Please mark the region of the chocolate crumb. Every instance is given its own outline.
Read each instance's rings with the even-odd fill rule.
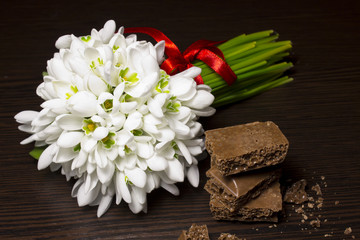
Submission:
[[[321,176],[321,180],[325,180],[325,176]]]
[[[329,220],[325,219],[324,222],[325,223]]]
[[[298,207],[300,208],[295,209],[295,212],[301,214],[299,213],[304,213],[304,211],[302,207]],[[290,213],[289,216],[291,216]]]
[[[310,221],[310,225],[313,227],[315,227],[319,228],[321,224],[320,225],[321,222],[318,218],[315,220]]]
[[[309,208],[314,208],[314,204],[309,202],[308,205]]]
[[[307,181],[304,179],[303,179],[296,182],[290,187],[286,190],[285,194],[284,199],[285,202],[290,203],[300,204],[304,202],[308,201],[307,192],[306,194],[305,188],[307,185]]]
[[[352,233],[352,231],[351,227],[349,227],[345,229],[344,234],[347,235],[351,233]]]
[[[300,221],[303,223],[305,223],[305,220],[303,219]]]
[[[335,201],[335,205],[338,205],[340,202],[339,201]]]
[[[352,235],[352,239],[355,239],[355,237],[356,236]]]
[[[314,201],[314,198],[310,196],[309,198],[308,196],[308,200],[312,202]]]
[[[314,185],[311,189],[316,192],[317,195],[322,195],[322,192],[320,187],[319,184],[315,184],[317,185]]]
[[[308,219],[308,216],[304,214],[302,214],[303,219],[306,220]]]
[[[330,234],[325,234],[324,237],[332,237],[334,235]]]

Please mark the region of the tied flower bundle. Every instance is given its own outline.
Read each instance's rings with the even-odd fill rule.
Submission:
[[[292,80],[281,75],[287,68],[291,67],[291,63],[278,63],[292,46],[288,42],[274,43],[276,36],[270,31],[247,35],[243,35],[218,45],[238,79],[230,86],[212,69],[198,60],[171,75],[168,68],[166,72],[161,68],[168,43],[160,40],[156,45],[143,41],[138,41],[135,33],[125,37],[123,27],[116,32],[115,22],[111,20],[107,22],[100,31],[93,29],[91,35],[79,37],[68,35],[60,37],[55,44],[59,51],[48,61],[43,83],[38,86],[37,93],[44,101],[40,112],[27,110],[17,114],[15,118],[20,124],[19,129],[32,135],[20,143],[25,144],[35,141],[35,149],[29,154],[38,159],[38,170],[49,167],[53,171],[61,170],[68,181],[72,178],[77,179],[72,191],[72,196],[77,198],[79,206],[98,205],[97,214],[99,218],[110,207],[113,197],[118,205],[122,200],[126,202],[133,213],[147,212],[147,194],[160,186],[176,196],[180,191],[175,184],[187,178],[193,187],[197,187],[199,183],[198,161],[204,151],[203,126],[197,121],[199,117],[212,115],[216,111],[211,105],[219,106],[248,97]],[[204,84],[196,84],[201,72]]]

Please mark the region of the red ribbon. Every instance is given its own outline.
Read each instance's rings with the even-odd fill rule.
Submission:
[[[197,59],[202,61],[205,63],[217,73],[230,85],[238,78],[226,62],[223,54],[221,50],[214,45],[224,42],[220,41],[199,40],[190,45],[182,54],[177,46],[163,33],[155,28],[145,27],[136,27],[132,28],[125,28],[124,33],[143,33],[148,35],[155,39],[158,42],[164,40],[165,42],[165,53],[168,58],[162,63],[161,68],[167,72],[170,75],[183,71],[194,66],[190,63]],[[204,83],[200,74],[195,79],[198,85]]]

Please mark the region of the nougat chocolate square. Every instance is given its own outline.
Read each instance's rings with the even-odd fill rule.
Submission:
[[[220,220],[242,221],[249,222],[261,221],[270,222],[278,222],[278,214],[282,209],[282,196],[280,190],[280,186],[279,182],[275,182],[268,188],[263,192],[256,198],[251,200],[239,208],[235,211],[231,211],[229,206],[222,201],[222,198],[215,194],[211,194],[210,205],[210,209],[215,219]]]
[[[184,230],[182,232],[178,239],[179,240],[210,240],[207,227],[206,225],[200,225],[192,224],[188,231]]]
[[[209,179],[205,185],[204,189],[211,194],[217,195],[221,200],[223,202],[229,206],[231,211],[235,211],[238,207],[243,205],[251,199],[256,198],[263,191],[268,188],[270,184],[279,179],[281,173],[281,169],[272,167],[270,168],[266,168],[250,172],[228,176],[223,176],[219,170],[215,167],[213,167],[205,173]]]
[[[277,125],[270,121],[265,122],[256,122],[211,130],[205,131],[205,144],[207,150],[211,156],[211,166],[216,166],[220,171],[225,176],[278,164],[284,160],[288,150],[289,142]]]

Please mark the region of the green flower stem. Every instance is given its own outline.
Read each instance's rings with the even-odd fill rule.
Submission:
[[[291,41],[276,41],[280,35],[271,30],[268,30],[247,35],[243,34],[219,45],[218,48],[222,51],[227,62],[238,78],[231,86],[228,86],[221,76],[204,63],[198,60],[191,63],[202,69],[202,76],[204,83],[210,86],[215,97],[213,106],[217,107],[250,97],[262,92],[294,80],[284,75],[284,72],[294,65],[284,61],[284,57],[288,56],[292,45]]]
[[[229,95],[221,99],[217,100],[214,101],[213,105],[215,108],[229,104],[238,101],[248,98],[268,90],[275,87],[280,86],[284,84],[292,81],[293,79],[286,76],[283,77],[269,83],[259,85],[250,89],[244,89],[232,95]]]

